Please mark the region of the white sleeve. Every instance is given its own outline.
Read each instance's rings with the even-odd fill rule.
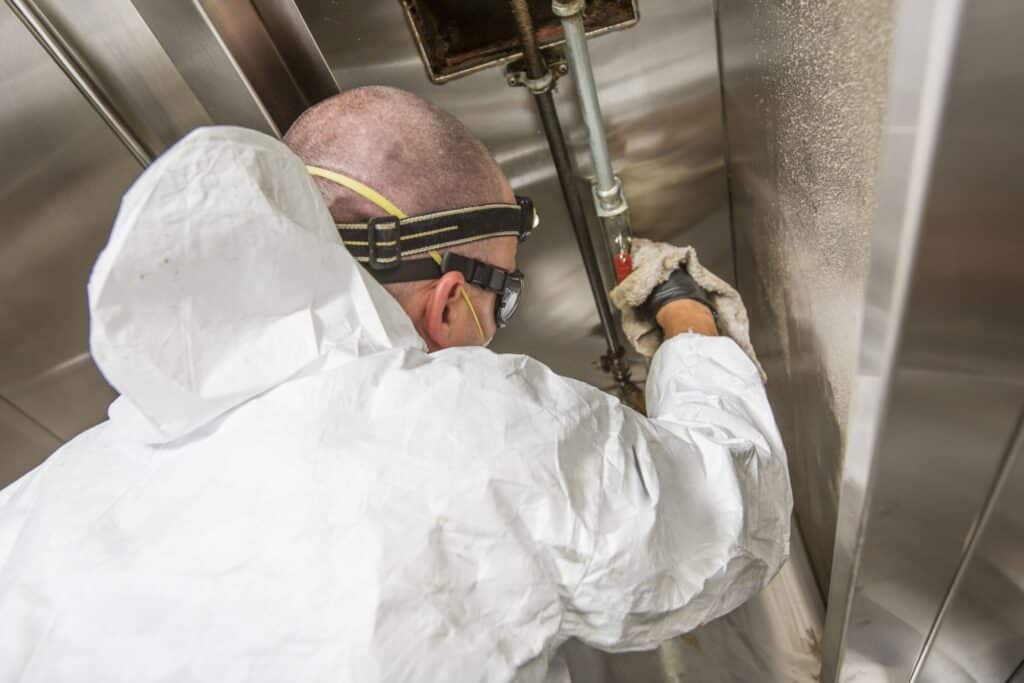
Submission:
[[[784,450],[757,370],[732,339],[687,334],[666,341],[655,355],[647,385],[648,419],[622,408],[626,415],[611,418],[622,427],[616,447],[604,449],[598,477],[592,477],[588,518],[580,520],[585,530],[584,567],[575,586],[565,586],[566,611],[561,631],[608,651],[648,649],[730,611],[761,589],[775,574],[787,558],[792,500]]]

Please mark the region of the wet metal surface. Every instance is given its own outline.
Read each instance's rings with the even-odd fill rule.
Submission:
[[[890,0],[833,0],[795,3],[778,0],[719,0],[719,27],[739,288],[750,310],[751,337],[769,377],[769,395],[788,450],[796,513],[820,587],[826,592],[830,570],[845,426],[854,369],[871,225],[875,206],[876,170],[884,104],[891,25]]]

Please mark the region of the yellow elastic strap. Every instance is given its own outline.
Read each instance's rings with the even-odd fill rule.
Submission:
[[[484,331],[474,307],[464,286],[459,288],[470,311],[476,325],[480,338],[482,344],[486,344],[487,340]],[[433,250],[428,253],[440,267],[442,264],[442,258],[439,252]]]
[[[372,188],[354,179],[339,173],[318,167],[307,165],[307,170],[311,175],[325,179],[348,189],[368,200],[391,215],[400,219],[408,218],[406,214],[389,200]]]
[[[307,170],[311,175],[333,182],[354,192],[371,202],[391,215],[400,219],[408,218],[405,213],[389,200],[372,188],[356,180],[345,175],[315,166],[307,165]],[[478,316],[465,288],[461,286],[460,290],[474,320],[480,337],[481,343],[486,344],[487,340]],[[433,250],[428,253],[438,265],[442,265],[442,258],[439,252]],[[441,232],[448,229],[444,228],[435,232]]]

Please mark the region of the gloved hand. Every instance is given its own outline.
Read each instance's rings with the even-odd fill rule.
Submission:
[[[732,338],[761,370],[755,352],[750,343],[746,309],[739,294],[726,282],[716,276],[701,265],[692,247],[679,247],[635,237],[632,250],[633,272],[610,292],[611,301],[622,311],[622,324],[625,335],[637,351],[650,359],[666,336],[656,320],[657,310],[669,303],[683,299],[696,300],[711,309],[719,334]]]
[[[652,318],[656,318],[658,311],[665,305],[674,301],[685,299],[693,300],[703,304],[715,315],[715,310],[706,292],[684,268],[676,268],[666,281],[656,286],[643,304],[643,310]]]

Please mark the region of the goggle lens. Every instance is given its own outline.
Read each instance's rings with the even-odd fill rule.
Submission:
[[[504,288],[500,294],[496,303],[495,311],[496,323],[499,328],[507,326],[516,312],[520,303],[524,285],[522,273],[518,272],[510,274],[506,280]]]

